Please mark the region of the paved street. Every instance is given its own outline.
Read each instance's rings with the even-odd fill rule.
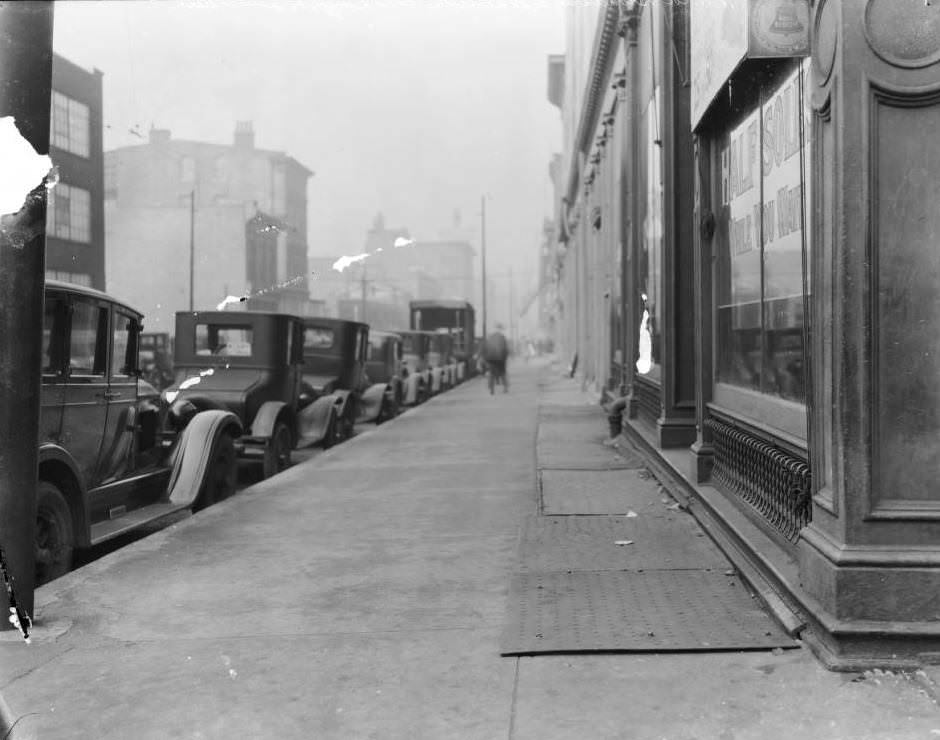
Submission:
[[[35,641],[27,647],[7,632],[0,641],[0,691],[16,713],[43,738],[382,738],[551,740],[555,738],[711,739],[848,738],[926,739],[940,735],[936,690],[928,674],[838,674],[825,671],[806,650],[721,653],[550,655],[510,658],[498,655],[509,583],[523,519],[539,510],[534,461],[540,374],[558,384],[559,370],[544,363],[511,366],[512,392],[490,396],[478,379],[236,495],[235,497],[110,554],[38,590]],[[571,381],[569,398],[575,404],[582,395]]]

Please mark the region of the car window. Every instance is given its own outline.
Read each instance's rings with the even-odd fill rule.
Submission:
[[[195,328],[195,355],[206,356],[210,355],[238,357],[248,357],[252,356],[253,338],[253,329],[249,326],[216,325],[205,323],[198,323]]]
[[[45,300],[42,353],[42,373],[48,375],[59,375],[63,373],[65,368],[64,344],[67,323],[66,302],[65,297],[53,295],[47,295]]]
[[[331,329],[319,327],[306,327],[304,334],[304,349],[327,349],[333,346],[334,342],[334,333]]]
[[[105,376],[107,330],[107,308],[86,299],[73,299],[70,339],[70,375],[84,375]]]
[[[382,359],[383,337],[379,336],[370,335],[368,342],[368,361],[377,361]]]
[[[133,348],[132,335],[134,328],[134,321],[132,317],[120,311],[115,311],[112,340],[111,377],[128,377],[136,365],[135,358],[130,356]]]

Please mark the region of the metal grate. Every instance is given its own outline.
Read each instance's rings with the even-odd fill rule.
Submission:
[[[786,635],[736,577],[713,571],[659,571],[592,571],[515,574],[510,583],[509,608],[500,647],[501,655],[528,655],[542,653],[748,650],[798,647],[799,643]]]
[[[725,487],[739,496],[759,513],[770,526],[781,533],[791,542],[795,542],[802,527],[811,521],[811,470],[806,462],[751,434],[711,417],[704,423],[713,435],[714,459],[713,475]]]
[[[638,404],[640,414],[645,420],[654,424],[659,419],[662,410],[661,391],[657,386],[639,381],[634,383],[634,388],[633,392]]]

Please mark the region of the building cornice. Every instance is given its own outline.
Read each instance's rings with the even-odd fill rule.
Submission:
[[[596,30],[587,84],[575,139],[577,152],[587,155],[590,151],[601,110],[605,97],[607,84],[616,55],[617,32],[619,27],[620,12],[617,0],[605,0],[599,11],[599,19]],[[573,204],[576,200],[581,168],[583,164],[579,156],[572,156],[567,186],[568,203]]]

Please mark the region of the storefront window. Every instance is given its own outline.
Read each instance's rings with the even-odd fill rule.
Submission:
[[[810,250],[804,239],[808,199],[809,131],[802,90],[808,69],[805,64],[782,82],[761,91],[761,101],[753,112],[727,134],[721,146],[721,208],[718,233],[717,332],[717,376],[719,381],[797,402],[805,401],[803,249]]]
[[[642,376],[658,380],[660,376],[661,350],[660,334],[661,330],[661,285],[663,221],[662,155],[660,109],[660,88],[656,87],[647,107],[643,125],[645,132],[646,199],[642,223],[639,272],[640,280],[640,302],[638,314],[640,320],[637,370]]]

